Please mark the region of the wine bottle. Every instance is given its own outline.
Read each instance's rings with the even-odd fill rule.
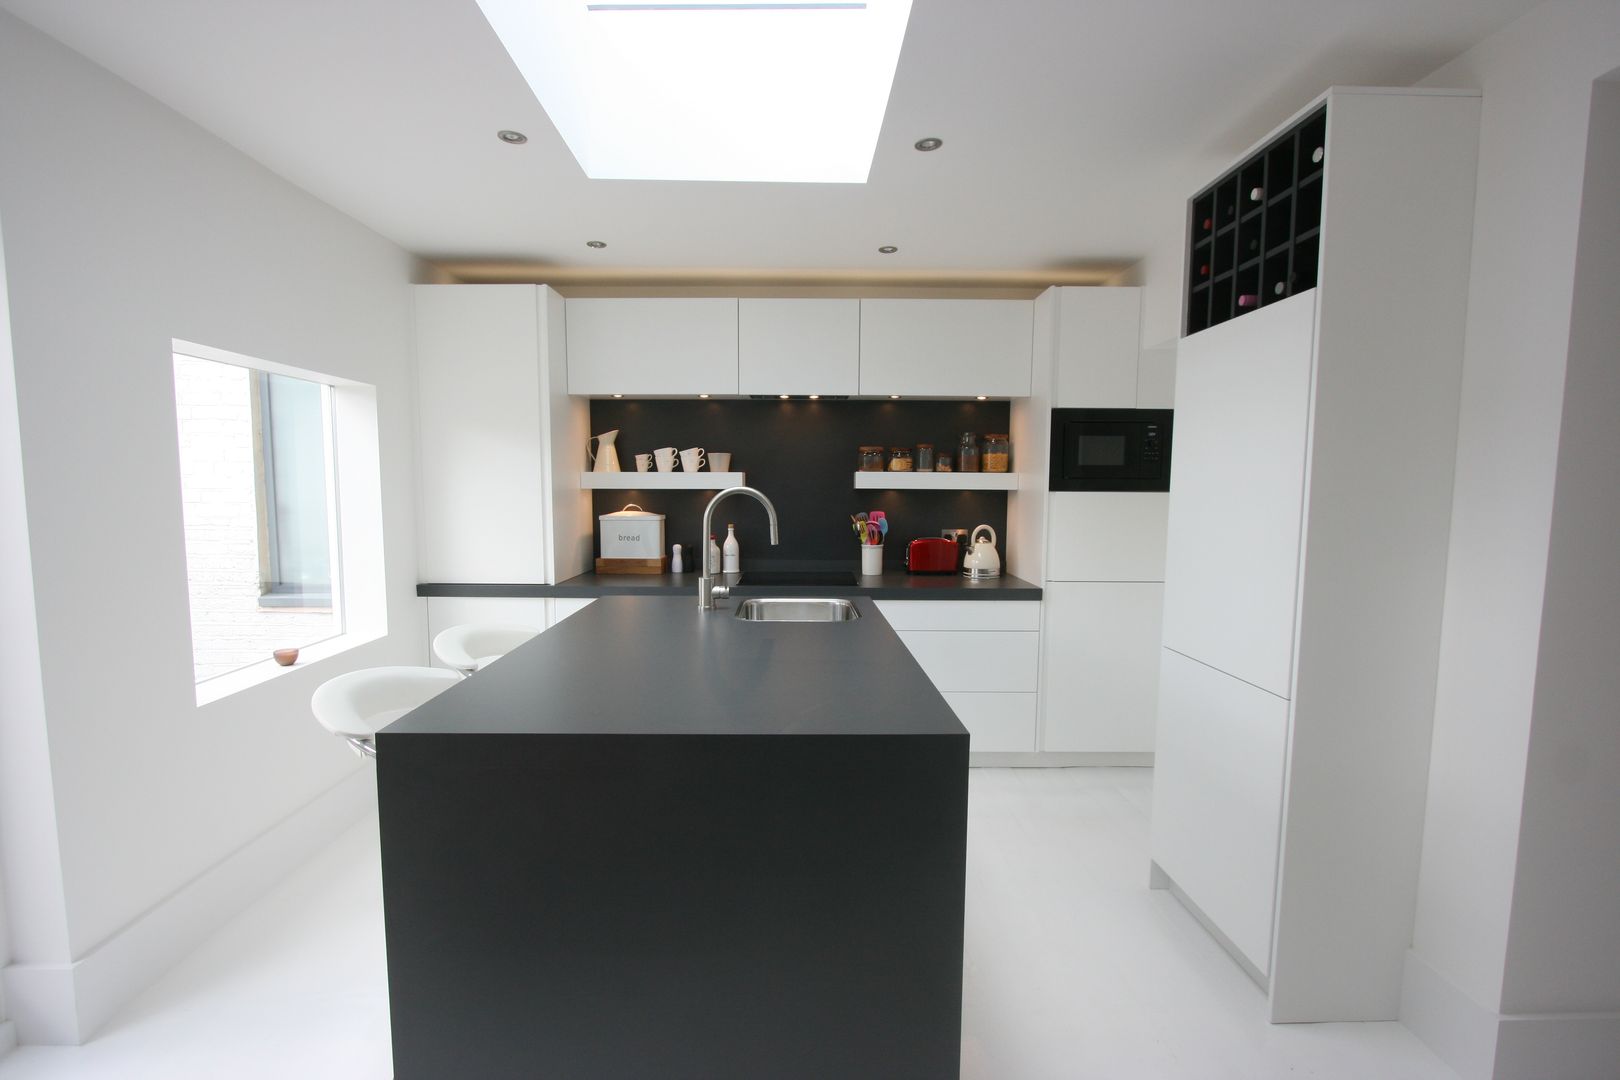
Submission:
[[[1240,308],[1247,308],[1256,307],[1260,304],[1258,295],[1252,294],[1242,294],[1237,297],[1237,306]]]
[[[1323,147],[1319,146],[1312,151],[1311,159],[1313,163],[1321,163],[1325,156]]]
[[[1249,195],[1251,202],[1259,202],[1263,200],[1264,196],[1264,191],[1263,187],[1257,186],[1250,190]]]

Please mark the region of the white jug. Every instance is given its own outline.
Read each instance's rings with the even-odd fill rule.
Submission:
[[[998,578],[1001,572],[1001,562],[996,549],[997,536],[993,528],[987,524],[981,524],[974,529],[970,537],[970,546],[967,554],[963,556],[962,575],[971,579]],[[980,531],[988,532],[989,540],[979,538]]]
[[[592,441],[598,445],[593,454],[588,446],[588,455],[592,458],[592,472],[621,472],[615,444],[619,430],[617,429],[592,437]]]

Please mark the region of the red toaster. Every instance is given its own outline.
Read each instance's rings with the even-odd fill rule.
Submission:
[[[954,573],[958,571],[959,547],[953,539],[939,537],[929,537],[911,540],[907,547],[906,566],[909,573]]]

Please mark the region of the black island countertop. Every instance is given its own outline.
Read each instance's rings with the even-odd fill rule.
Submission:
[[[968,734],[868,595],[852,598],[861,617],[844,623],[764,623],[735,618],[736,598],[700,612],[692,595],[606,596],[379,731],[375,742],[394,1075],[400,1079],[556,1076],[577,1080],[698,1076],[720,1080],[933,1080],[960,1075]]]
[[[690,594],[608,595],[384,729],[378,743],[382,753],[395,735],[420,734],[889,734],[961,734],[965,730],[868,595],[851,595],[861,617],[842,623],[755,623],[735,617],[737,599],[719,599],[713,611],[698,610],[694,583]]]
[[[860,596],[882,600],[1041,600],[1043,590],[1033,583],[1009,575],[973,582],[958,575],[909,574],[903,571],[885,571],[881,576],[853,577],[852,584],[750,585],[746,569],[734,586],[736,596]],[[539,597],[590,598],[617,595],[690,595],[695,606],[698,575],[692,572],[683,574],[627,575],[581,574],[554,585],[513,583],[418,583],[416,595],[426,597],[535,598]],[[717,580],[735,580],[739,575],[720,575]],[[773,568],[759,568],[767,573],[779,573]]]

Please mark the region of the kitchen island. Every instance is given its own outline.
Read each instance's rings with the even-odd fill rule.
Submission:
[[[689,596],[608,596],[381,731],[376,742],[390,997],[396,1077],[955,1077],[959,1062],[968,734],[869,598],[854,599],[860,618],[844,623],[749,623],[734,617],[735,599],[705,614]]]

